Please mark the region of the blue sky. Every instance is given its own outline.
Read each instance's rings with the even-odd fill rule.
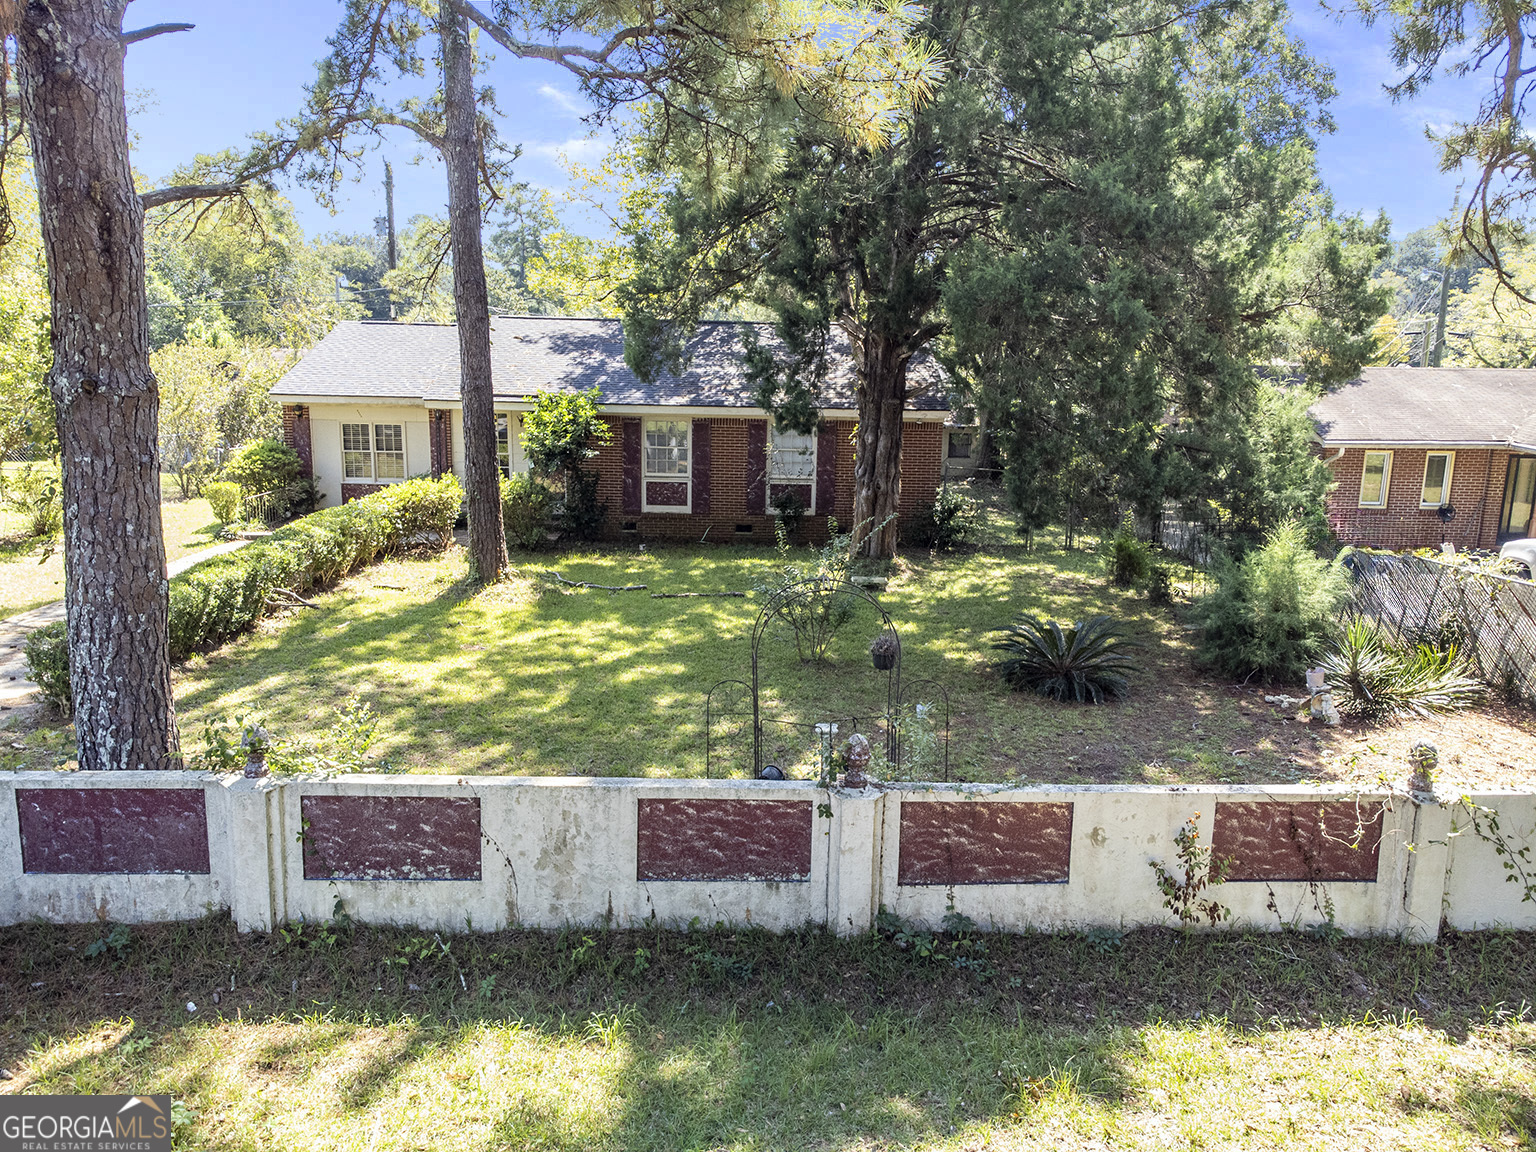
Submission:
[[[342,8],[331,0],[135,0],[129,11],[129,27],[172,21],[195,21],[197,29],[141,42],[128,50],[127,84],[147,101],[131,121],[138,138],[134,165],[156,181],[195,154],[239,145],[248,134],[296,111]],[[1398,236],[1444,217],[1452,207],[1460,177],[1439,173],[1436,148],[1425,138],[1425,126],[1467,118],[1476,110],[1485,79],[1438,80],[1413,102],[1394,105],[1381,89],[1393,76],[1385,31],[1327,15],[1316,3],[1301,3],[1293,12],[1292,27],[1317,58],[1335,70],[1339,95],[1332,108],[1339,130],[1319,143],[1319,165],[1341,211],[1372,215],[1384,207]],[[597,160],[603,146],[588,136],[574,82],[556,65],[505,57],[494,61],[486,81],[494,85],[504,116],[502,137],[523,146],[518,175],[533,185],[560,190],[569,182],[558,157]],[[388,155],[395,169],[397,218],[445,211],[446,195],[441,165],[421,152],[406,132],[395,130],[367,161],[364,182],[342,187],[334,217],[304,189],[288,190],[306,232],[367,231],[383,211],[382,158]],[[595,230],[595,222],[573,209],[572,224]]]

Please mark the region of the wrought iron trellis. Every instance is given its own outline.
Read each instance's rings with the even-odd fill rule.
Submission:
[[[902,754],[900,717],[904,699],[901,681],[901,637],[890,615],[869,591],[848,581],[813,578],[785,586],[771,594],[754,621],[751,646],[751,683],[737,679],[725,679],[712,686],[706,697],[706,777],[712,775],[714,725],[718,714],[738,714],[717,701],[716,694],[729,686],[746,690],[751,696],[753,778],[761,778],[764,768],[764,724],[774,724],[810,731],[821,729],[822,724],[834,724],[839,735],[859,733],[865,721],[857,715],[827,718],[820,724],[764,715],[761,705],[760,651],[763,638],[774,621],[784,619],[789,610],[807,605],[816,599],[846,596],[871,606],[880,618],[882,632],[894,637],[895,651],[890,668],[886,670],[886,704],[883,712],[886,760],[899,770]],[[933,680],[914,681],[912,687],[929,686],[937,690],[943,706],[943,754],[944,778],[948,781],[949,703],[947,690]]]

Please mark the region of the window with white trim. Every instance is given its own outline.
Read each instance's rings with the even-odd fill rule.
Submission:
[[[646,420],[644,426],[644,473],[647,478],[685,480],[690,476],[689,450],[690,420]]]
[[[401,480],[406,476],[403,424],[342,423],[343,464],[344,480]]]
[[[1432,452],[1427,454],[1424,478],[1421,494],[1421,508],[1439,508],[1449,503],[1449,499],[1454,459],[1454,452]]]
[[[498,467],[503,477],[511,477],[510,414],[501,413],[496,415],[496,435]]]
[[[812,433],[780,431],[770,424],[769,433],[769,480],[776,482],[802,482],[814,480],[816,461],[816,436]]]
[[[1389,491],[1392,456],[1392,451],[1369,451],[1364,453],[1364,461],[1359,498],[1359,507],[1385,507]]]

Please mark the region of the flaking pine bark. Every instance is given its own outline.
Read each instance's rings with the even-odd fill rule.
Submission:
[[[455,302],[460,350],[461,390],[465,444],[465,482],[471,558],[476,577],[487,582],[499,579],[508,563],[502,520],[491,363],[489,304],[482,247],[479,179],[481,150],[476,128],[477,108],[473,86],[473,61],[467,23],[456,0],[442,0],[437,18],[443,59],[445,132],[441,152],[447,169]]]
[[[52,364],[47,380],[56,408],[63,471],[65,594],[79,760],[82,770],[161,768],[178,752],[167,645],[168,596],[160,511],[157,383],[150,369],[143,243],[143,207],[131,174],[123,85],[123,0],[34,0],[23,7],[17,37],[22,109],[32,144],[52,305]]]

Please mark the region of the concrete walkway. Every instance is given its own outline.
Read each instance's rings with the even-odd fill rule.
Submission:
[[[45,625],[65,618],[65,603],[61,600],[38,607],[0,622],[0,727],[4,726],[19,713],[37,702],[37,685],[28,678],[23,646],[31,632]],[[237,550],[250,541],[241,539],[213,546],[187,555],[167,565],[168,576],[173,577],[208,559]]]

